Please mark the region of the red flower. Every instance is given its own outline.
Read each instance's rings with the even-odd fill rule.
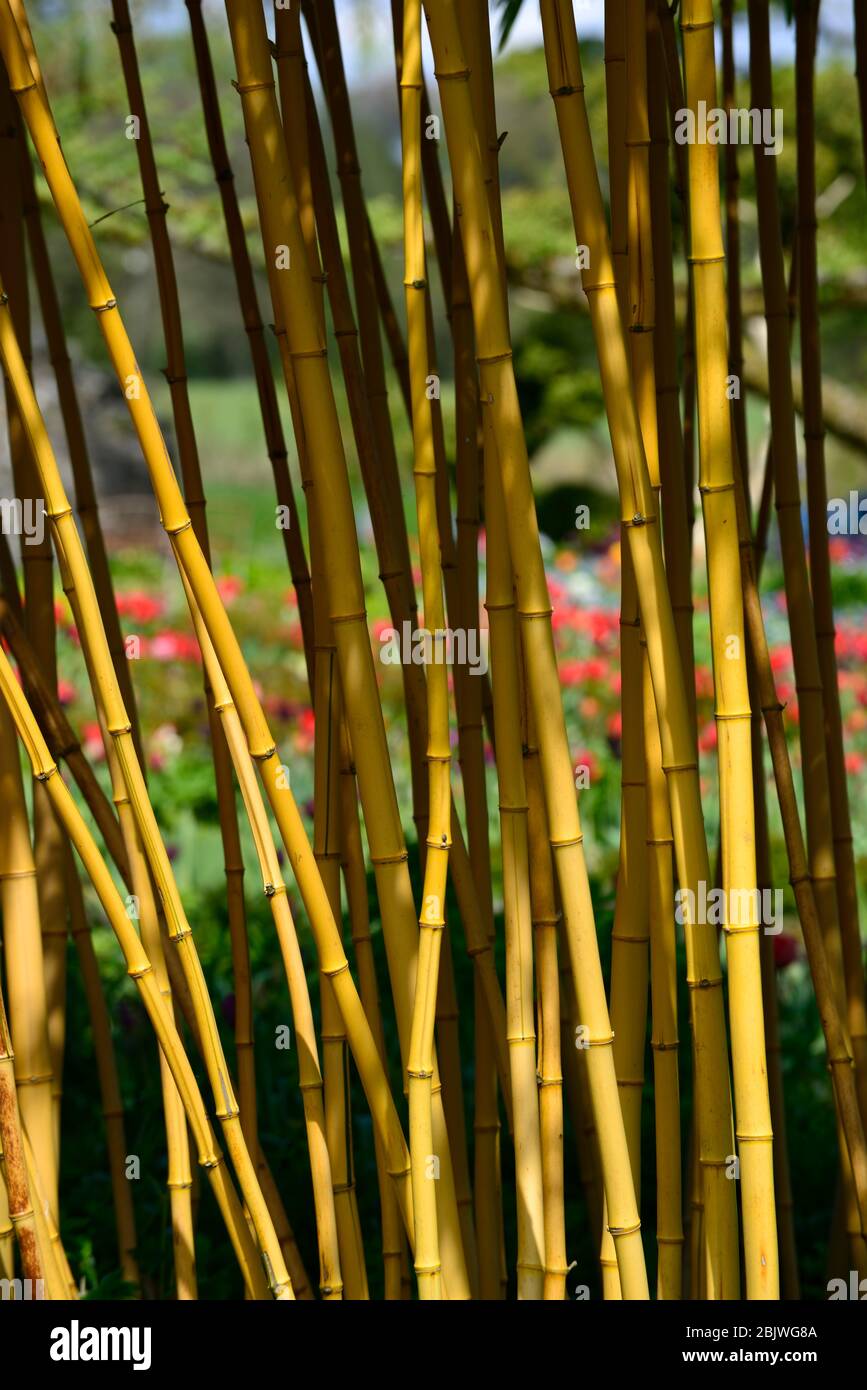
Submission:
[[[772,671],[777,672],[784,669],[791,669],[792,665],[792,648],[788,645],[781,645],[773,647],[770,651],[770,662]]]
[[[716,723],[712,721],[705,725],[699,737],[698,742],[699,749],[704,752],[709,752],[716,748],[718,739]]]
[[[82,727],[83,752],[90,761],[102,761],[105,755],[101,732],[99,724],[95,722],[89,722]]]
[[[61,705],[67,706],[73,702],[77,697],[77,693],[76,689],[72,683],[63,679],[59,679],[57,688],[58,698]]]
[[[850,752],[845,755],[845,765],[847,773],[852,774],[856,774],[862,771],[865,765],[865,758],[863,754],[856,752]]]
[[[116,600],[117,610],[120,615],[130,617],[137,623],[143,624],[151,622],[162,615],[164,611],[164,604],[162,600],[154,597],[142,590],[135,590],[124,594],[118,594]]]
[[[712,699],[714,695],[714,685],[713,672],[709,666],[702,664],[698,664],[695,670],[695,682],[697,699]]]
[[[790,935],[783,933],[773,937],[773,951],[776,968],[781,969],[791,964],[798,957],[798,944],[795,938]]]

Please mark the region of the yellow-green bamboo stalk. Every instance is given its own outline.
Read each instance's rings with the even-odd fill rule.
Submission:
[[[640,1140],[648,984],[648,919],[645,764],[642,709],[642,657],[638,595],[628,544],[621,543],[621,660],[622,682],[621,832],[612,946],[610,1004],[616,1074],[636,1192],[640,1193]],[[654,386],[652,371],[652,332],[645,337],[643,303],[646,291],[632,273],[642,251],[650,256],[650,241],[636,166],[646,130],[646,114],[639,94],[644,85],[644,71],[638,63],[632,26],[628,26],[626,0],[605,0],[605,59],[613,265],[622,319],[630,333],[629,342],[633,384],[648,462],[656,455]],[[606,1218],[603,1223],[600,1259],[605,1299],[621,1297],[615,1249]],[[651,329],[653,320],[651,299],[647,306]],[[632,9],[643,19],[639,6]]]
[[[248,747],[255,759],[298,882],[325,965],[334,980],[343,1017],[371,1109],[389,1153],[389,1170],[397,1184],[405,1226],[412,1231],[411,1200],[407,1185],[408,1158],[397,1115],[355,987],[346,970],[346,960],[297,809],[264,716],[214,582],[192,530],[143,380],[140,395],[126,399],[160,504],[161,516],[182,570],[187,574],[242,719]],[[45,100],[32,72],[7,0],[0,7],[0,46],[11,75],[11,83],[40,157],[53,197],[107,345],[118,378],[138,377],[134,356],[56,136]],[[133,779],[137,815],[153,831],[147,847],[155,852],[157,875],[172,930],[183,934],[186,925],[177,910],[171,877],[147,804],[142,800],[135,762],[127,756],[123,774]],[[117,744],[124,747],[125,714],[111,691]],[[60,506],[61,523],[69,510]]]
[[[442,1296],[435,1179],[439,1176],[431,1167],[434,1144],[432,1106],[434,1027],[442,936],[445,926],[445,900],[451,816],[448,673],[445,647],[446,627],[437,507],[432,407],[427,386],[430,370],[426,304],[427,291],[422,198],[421,129],[421,0],[404,0],[401,81],[402,177],[404,216],[404,275],[412,401],[413,453],[425,623],[434,643],[426,673],[428,725],[428,819],[418,961],[407,1064],[409,1083],[410,1146],[416,1231],[415,1264],[420,1299],[436,1299]]]
[[[299,1055],[299,1084],[302,1092],[316,1210],[320,1257],[320,1291],[326,1300],[340,1299],[343,1289],[329,1151],[325,1140],[326,1128],[322,1080],[310,1001],[299,945],[267,813],[243,735],[243,728],[207,633],[199,620],[197,630],[215,702],[249,819],[266,896],[276,930],[289,989]],[[192,598],[186,579],[188,598]]]
[[[550,833],[555,854],[565,922],[582,1019],[589,1040],[591,1083],[600,1124],[603,1166],[625,1296],[647,1298],[647,1286],[637,1212],[611,1050],[612,1039],[594,931],[588,881],[556,669],[549,599],[544,573],[509,342],[509,333],[490,208],[488,203],[463,50],[453,0],[426,0],[425,8],[434,51],[456,197],[460,207],[481,374],[482,400],[489,405],[503,482],[528,688],[537,722]]]
[[[47,433],[17,344],[5,294],[0,294],[0,347],[4,367],[14,391],[31,454],[37,466],[57,549],[79,603],[81,636],[88,650],[107,730],[114,747],[150,867],[155,876],[194,1003],[217,1108],[257,1234],[270,1263],[275,1295],[291,1294],[291,1286],[272,1223],[260,1191],[242,1133],[213,1012],[197,954],[147,794],[99,614],[98,603],[71,508],[61,482]],[[13,37],[19,50],[21,43],[7,7],[3,38]],[[35,83],[27,90],[37,95],[43,116],[45,111]]]
[[[44,788],[33,786],[33,847],[46,984],[47,1017],[53,1084],[54,1159],[51,1164],[40,1154],[45,1181],[55,1220],[57,1215],[63,1058],[65,1042],[67,929],[63,869],[63,840],[48,807]],[[31,358],[28,282],[23,227],[20,169],[23,151],[19,118],[4,74],[0,112],[4,134],[0,141],[0,178],[7,189],[3,217],[0,223],[0,260],[6,279],[22,287],[16,299],[15,323],[28,371]],[[56,659],[51,542],[47,532],[39,538],[31,536],[21,549],[25,601],[24,620],[40,664],[50,684],[56,685]],[[10,386],[6,386],[10,452],[16,495],[39,506],[39,484]]]
[[[357,542],[343,449],[328,366],[308,275],[291,271],[305,266],[306,254],[285,146],[273,150],[278,118],[263,18],[250,4],[232,0],[227,6],[259,202],[262,233],[269,266],[285,247],[289,257],[285,270],[273,269],[272,278],[286,332],[286,351],[294,366],[319,514],[327,520],[333,547],[343,562],[327,571],[329,604],[346,698],[346,711],[380,899],[392,986],[404,1059],[408,1048],[417,943],[406,853],[389,760],[366,621]],[[443,1269],[450,1297],[466,1296],[467,1286],[451,1164],[440,1097],[434,1096],[434,1145],[442,1167],[439,1194]]]
[[[117,38],[128,100],[140,123],[135,143],[152,245],[167,358],[166,376],[169,386],[186,502],[205,560],[210,560],[204,491],[189,395],[180,305],[173,257],[166,220],[167,206],[162,196],[127,0],[112,0],[113,30]],[[228,912],[236,1003],[235,1036],[242,1129],[251,1155],[255,1158],[258,1148],[249,953],[243,892],[243,865],[230,760],[213,706],[213,699],[206,687],[205,695],[209,718],[219,819],[227,884]]]
[[[586,111],[577,37],[571,12],[560,0],[544,0],[542,12],[550,86],[555,102],[577,239],[589,247],[591,270],[583,277],[590,304],[621,495],[621,507],[636,573],[671,808],[680,883],[693,891],[709,874],[694,747],[670,601],[665,581],[660,540],[638,418],[632,397],[628,363]],[[737,1294],[737,1228],[734,1190],[725,1177],[724,1166],[731,1142],[731,1118],[726,1059],[727,1050],[718,949],[714,927],[690,920],[685,923],[693,1025],[696,1042],[698,1102],[702,1112],[701,1139],[709,1214],[709,1288],[715,1298]]]
[[[32,1146],[26,1128],[21,1127],[28,1185],[32,1198],[32,1205],[36,1238],[42,1257],[45,1280],[45,1290],[49,1301],[75,1301],[79,1298],[78,1288],[74,1280],[56,1227],[52,1219],[49,1205],[36,1163]]]
[[[537,986],[538,1071],[544,1241],[544,1273],[543,1296],[546,1301],[562,1301],[566,1296],[567,1261],[564,1198],[563,1115],[563,1086],[560,1021],[561,1017],[557,938],[558,916],[539,762],[538,744],[531,712],[524,698],[525,749],[524,768],[528,810],[529,876]]]
[[[487,606],[489,620],[493,695],[497,731],[497,765],[503,870],[506,960],[507,1034],[512,1082],[518,1233],[518,1297],[539,1300],[543,1293],[545,1250],[542,1159],[533,1003],[533,945],[528,842],[528,803],[521,747],[521,706],[513,582],[502,483],[497,471],[495,450],[486,449],[485,489],[487,533]]]
[[[104,537],[101,524],[81,412],[59,304],[52,263],[45,236],[29,152],[22,143],[22,206],[33,274],[39,298],[41,317],[56,385],[74,483],[76,510],[80,519],[95,586],[100,600],[109,647],[137,743],[140,747],[135,696],[116,603]]]
[[[185,1301],[197,1297],[189,1141],[182,1104],[164,1058],[160,1056],[160,1072],[168,1155],[167,1181],[170,1203],[177,1298]],[[153,964],[158,986],[167,1008],[171,1007],[172,998],[152,884],[113,740],[110,736],[103,702],[97,697],[97,714],[112,786],[112,797],[117,810],[134,903],[143,943]],[[88,630],[78,594],[65,554],[58,550],[62,582],[78,631]],[[83,646],[88,675],[92,688],[99,689],[89,644]]]
[[[34,1285],[44,1278],[44,1257],[38,1242],[34,1213],[27,1175],[14,1069],[14,1053],[2,994],[0,990],[0,1150],[2,1154],[2,1167],[8,1214],[14,1229],[19,1251],[23,1276]]]
[[[756,869],[749,697],[747,683],[742,590],[736,556],[737,542],[731,421],[726,389],[725,263],[721,232],[717,148],[697,139],[688,144],[690,256],[695,312],[700,481],[706,540],[719,758],[723,888],[729,908],[724,926],[727,943],[734,1085],[740,1161],[747,1297],[778,1298],[779,1282],[773,1175],[773,1147],[762,1019],[759,932],[755,903]],[[713,17],[711,0],[686,0],[681,16],[687,109],[697,114],[699,100],[712,105],[716,94]],[[753,907],[746,923],[733,921],[734,894],[749,894]]]
[[[319,735],[314,749],[314,851],[336,921],[341,923],[340,864],[339,733],[343,717],[335,638],[327,603],[326,553],[299,396],[295,422],[297,448],[308,514],[316,649],[313,701]],[[351,1299],[367,1298],[368,1287],[356,1200],[352,1135],[347,1119],[350,1113],[347,1039],[328,978],[321,977],[323,1066],[326,1128],[346,1296]],[[320,329],[324,334],[323,278],[317,243],[310,174],[300,7],[286,11],[275,7],[276,53],[284,137],[294,185],[298,192],[299,217]],[[288,343],[280,321],[280,341],[285,368],[297,383],[294,366],[284,351]]]
[[[54,763],[5,654],[0,649],[0,687],[4,710],[10,713],[36,774],[48,788],[53,808],[84,865],[123,952],[130,977],[134,979],[183,1102],[198,1148],[200,1162],[206,1169],[248,1287],[258,1297],[267,1296],[267,1287],[237,1195],[226,1173],[221,1154],[216,1147],[201,1097],[173,1020],[162,998],[152,967],[90,833]]]
[[[841,1151],[851,1250],[858,1261],[864,1258],[863,1240],[867,1210],[867,1150],[860,1113],[851,1047],[846,1031],[844,1008],[838,1004],[839,992],[826,946],[815,886],[810,875],[783,718],[784,708],[778,698],[770,661],[744,500],[742,478],[736,478],[739,534],[747,629],[761,708],[770,749],[792,884],[826,1045],[841,1138]]]
[[[49,1042],[47,1000],[34,862],[14,727],[5,709],[0,709],[0,900],[3,914],[6,994],[15,1049],[16,1077],[21,1115],[31,1135],[35,1152],[50,1174],[54,1160],[54,1135],[52,1111],[52,1064]]]

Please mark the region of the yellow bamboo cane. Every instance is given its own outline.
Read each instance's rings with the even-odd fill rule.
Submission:
[[[47,787],[54,810],[81,859],[123,951],[130,977],[134,979],[183,1102],[198,1147],[200,1162],[207,1171],[248,1287],[258,1297],[267,1296],[267,1287],[235,1190],[227,1176],[221,1155],[216,1147],[198,1088],[171,1015],[165,1006],[151,965],[98,850],[73,799],[59,774],[4,652],[0,651],[0,692],[37,775]]]
[[[346,968],[345,956],[335,941],[335,927],[293,798],[286,784],[277,752],[217,590],[191,528],[164,447],[144,383],[140,398],[127,401],[160,501],[164,527],[172,537],[176,555],[190,581],[243,721],[248,745],[256,760],[316,934],[318,945],[336,979],[341,1008],[376,1123],[380,1125],[389,1150],[389,1164],[400,1191],[405,1225],[412,1230],[411,1210],[405,1183],[405,1150],[399,1124],[352,980],[341,978]],[[136,373],[132,350],[103,271],[48,114],[6,1],[0,10],[0,45],[14,75],[13,83],[40,156],[92,303],[99,307],[99,319],[119,380]],[[171,880],[164,859],[158,858],[167,905],[172,909]],[[147,821],[148,807],[139,805],[138,812]],[[118,709],[118,728],[125,726]],[[124,772],[133,776],[133,763]],[[171,925],[181,926],[176,914]]]
[[[294,421],[302,480],[307,506],[313,588],[314,629],[316,644],[313,701],[319,733],[314,750],[314,850],[336,921],[340,922],[340,867],[339,731],[342,724],[342,703],[335,638],[328,608],[325,572],[326,554],[294,365],[288,355],[283,320],[278,321],[278,334],[287,381],[292,380],[297,401]],[[326,1125],[346,1296],[352,1299],[367,1298],[368,1290],[363,1248],[360,1242],[351,1130],[347,1121],[350,1110],[346,1036],[329,980],[321,977],[323,1064]],[[286,12],[275,7],[276,53],[282,121],[294,186],[298,189],[299,218],[320,329],[324,333],[323,279],[316,236],[311,186],[300,17],[298,6]]]
[[[2,994],[0,990],[0,1146],[4,1184],[7,1195],[7,1209],[17,1240],[23,1275],[34,1284],[43,1279],[44,1257],[37,1237],[35,1219],[27,1175],[14,1069],[14,1053]]]
[[[401,112],[406,305],[411,382],[414,466],[425,624],[433,642],[426,673],[428,721],[428,764],[429,808],[418,959],[407,1066],[409,1081],[410,1142],[416,1233],[415,1264],[420,1299],[436,1299],[442,1296],[436,1193],[437,1170],[431,1168],[434,1141],[432,1107],[433,1051],[437,987],[442,940],[451,820],[449,710],[445,614],[436,499],[433,415],[428,389],[429,367],[426,303],[427,291],[422,200],[421,147],[421,0],[404,0],[402,41]]]
[[[671,808],[680,884],[693,892],[709,873],[695,752],[672,612],[664,574],[660,540],[637,414],[632,399],[628,364],[587,117],[577,38],[571,10],[558,0],[544,0],[542,14],[550,87],[555,103],[577,239],[590,248],[590,269],[584,277],[585,292],[589,289],[592,316],[628,540],[636,572]],[[723,1171],[731,1140],[731,1116],[726,1059],[727,1049],[718,948],[714,926],[686,920],[687,965],[696,1048],[698,1101],[703,1119],[700,1127],[709,1223],[709,1288],[715,1298],[737,1295],[737,1231],[735,1194]]]
[[[773,1174],[773,1147],[762,1019],[759,929],[755,907],[756,870],[749,698],[747,683],[742,591],[738,564],[731,421],[725,385],[727,350],[725,330],[725,263],[721,232],[717,149],[698,138],[688,144],[690,259],[695,311],[700,481],[705,526],[718,735],[722,848],[722,884],[728,906],[724,928],[726,932],[735,1099],[741,1175],[747,1297],[778,1298],[779,1281]],[[712,105],[716,92],[713,17],[711,0],[688,0],[681,13],[687,110],[697,114],[699,100]],[[735,920],[735,894],[748,895],[754,909]]]
[[[54,1144],[52,1109],[52,1075],[48,1031],[47,1002],[34,863],[14,728],[5,709],[0,709],[0,899],[3,911],[6,993],[15,1048],[16,1077],[22,1117],[32,1136],[35,1152],[44,1158],[48,1173],[52,1171]]]
[[[525,444],[518,405],[494,231],[486,191],[466,66],[452,0],[427,0],[425,7],[435,57],[452,172],[461,214],[481,373],[482,399],[489,407],[502,474],[528,688],[536,717],[549,823],[582,1022],[586,1026],[594,1107],[606,1123],[599,1126],[604,1172],[624,1291],[626,1297],[647,1298],[647,1285],[636,1204],[614,1074],[611,1033],[594,932],[588,881],[555,662],[549,599],[538,538]]]
[[[328,569],[328,594],[346,700],[346,711],[381,904],[391,979],[404,1057],[408,1048],[417,941],[406,853],[389,762],[366,621],[355,527],[342,443],[324,347],[307,273],[293,273],[291,267],[305,267],[306,252],[285,148],[273,149],[278,117],[263,20],[251,5],[232,0],[227,6],[259,202],[263,239],[286,333],[286,352],[292,360],[310,456],[317,505],[327,519],[332,542],[345,564]],[[440,1095],[434,1094],[434,1143],[442,1167],[437,1199],[440,1205],[443,1268],[450,1297],[466,1296],[467,1286],[452,1171]]]
[[[57,1216],[62,1081],[66,1018],[66,962],[67,928],[63,872],[63,839],[47,804],[44,788],[33,786],[33,848],[46,985],[47,1016],[52,1076],[54,1147],[53,1158],[37,1149],[55,1221]],[[5,277],[21,287],[15,310],[16,328],[26,363],[31,363],[30,311],[23,227],[20,170],[23,143],[19,134],[20,119],[4,76],[0,95],[3,136],[0,140],[0,176],[6,189],[0,232],[0,259]],[[47,533],[29,538],[21,547],[25,599],[24,620],[41,667],[49,683],[56,685],[56,659],[51,542]],[[13,478],[18,498],[31,500],[34,507],[40,507],[39,485],[11,388],[6,385],[10,450]]]

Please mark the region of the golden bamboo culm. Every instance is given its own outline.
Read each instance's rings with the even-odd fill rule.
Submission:
[[[43,9],[0,0],[0,344],[11,498],[0,503],[0,1296],[73,1303],[122,1281],[123,1297],[193,1302],[233,1283],[238,1305],[270,1301],[605,1301],[628,1334],[646,1302],[799,1300],[867,1275],[867,998],[858,888],[860,682],[840,641],[828,488],[840,471],[821,349],[840,306],[825,292],[823,160],[837,158],[843,99],[829,134],[819,0],[794,0],[795,194],[754,121],[788,89],[769,0],[604,0],[600,41],[579,45],[580,5],[539,0],[539,52],[499,56],[521,0],[393,0],[369,13],[389,33],[383,89],[358,89],[360,17],[344,0],[188,0],[184,33],[135,34],[140,6],[113,0],[94,50],[110,66],[92,111],[68,106],[69,44],[45,41]],[[81,374],[94,348],[75,316],[82,289],[114,376],[99,411],[128,413],[195,638],[199,697],[183,671],[130,662],[122,582],[140,551],[117,527]],[[552,473],[583,489],[578,453],[613,462],[617,502],[587,543],[548,484],[533,434],[586,386],[558,357],[592,338],[608,434],[551,443]],[[90,223],[84,209],[133,163],[129,148],[79,195],[76,138],[119,100],[129,107],[141,198]],[[163,429],[151,390],[151,320],[123,316],[99,248],[119,239],[148,246],[172,430]],[[254,493],[283,536],[251,557],[207,503]],[[162,1203],[128,1178],[129,1148],[163,1110]],[[148,1023],[146,1110],[131,1107],[129,1033],[115,1006],[132,992]],[[533,271],[525,262],[528,206],[556,239],[569,215],[576,253]],[[274,554],[293,618],[250,636],[259,583]],[[214,331],[239,391],[212,418],[204,378]],[[864,136],[867,25],[854,5],[855,76],[845,98]],[[209,792],[191,813],[173,791],[195,743]],[[96,1181],[79,1183],[81,1100],[98,1128]],[[151,752],[156,726],[177,718],[185,759],[170,771]],[[804,1216],[807,1123],[810,1174],[837,1174],[836,1194]],[[755,316],[763,314],[766,382],[749,377]],[[251,561],[230,616],[218,574]],[[197,850],[175,863],[168,837],[177,813]],[[791,654],[797,710],[786,706],[781,657]],[[739,149],[748,86],[753,158]],[[253,470],[267,455],[273,489],[267,502]],[[607,711],[599,695],[618,628]],[[805,1017],[822,1030],[789,1048]],[[609,605],[601,636],[587,604]],[[754,437],[763,392],[769,438]],[[48,520],[29,535],[29,504]]]

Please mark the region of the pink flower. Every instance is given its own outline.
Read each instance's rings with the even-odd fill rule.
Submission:
[[[217,578],[216,582],[218,590],[224,604],[228,605],[243,592],[244,582],[240,577],[229,575],[224,575]]]
[[[63,679],[59,679],[57,688],[58,698],[61,705],[66,706],[70,705],[77,697],[77,691],[72,683]]]
[[[192,635],[166,629],[156,634],[148,645],[149,654],[153,659],[164,662],[173,661],[189,662],[201,660],[198,644]]]

